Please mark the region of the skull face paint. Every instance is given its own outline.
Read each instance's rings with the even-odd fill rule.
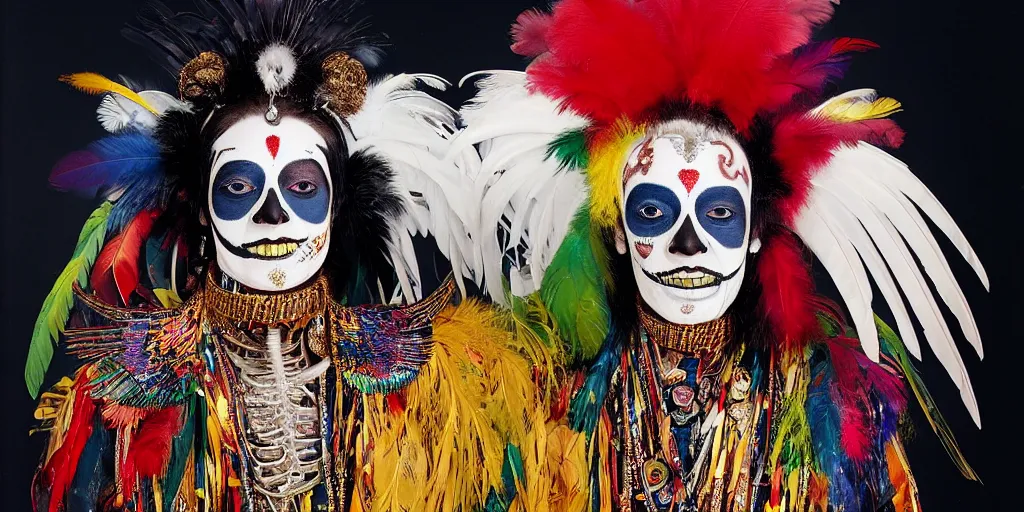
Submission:
[[[623,173],[623,219],[625,246],[619,245],[619,253],[630,253],[635,278],[642,298],[651,309],[668,321],[679,324],[697,324],[720,318],[737,296],[743,279],[748,249],[753,245],[755,251],[759,244],[750,240],[750,214],[751,180],[747,158],[737,141],[732,136],[686,121],[674,121],[652,131],[630,154]]]
[[[296,118],[284,117],[277,126],[268,124],[260,114],[243,119],[226,130],[213,144],[213,161],[208,193],[218,264],[223,272],[245,286],[261,291],[282,291],[301,285],[317,273],[325,261],[329,244],[332,195],[332,184],[326,156],[326,142],[312,126]]]

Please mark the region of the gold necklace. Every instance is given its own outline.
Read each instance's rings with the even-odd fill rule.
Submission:
[[[208,271],[204,293],[205,309],[218,319],[233,323],[254,323],[270,326],[285,324],[291,327],[301,327],[313,318],[324,314],[330,302],[330,297],[327,279],[323,276],[318,277],[312,284],[299,289],[278,293],[262,293],[234,292],[223,289],[216,282],[213,276],[213,271]]]
[[[692,354],[702,358],[721,353],[733,333],[733,324],[731,318],[726,316],[707,322],[691,325],[669,323],[657,316],[638,300],[638,307],[641,325],[650,339],[658,346],[686,354]]]

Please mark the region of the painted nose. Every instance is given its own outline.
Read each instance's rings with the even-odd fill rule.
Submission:
[[[254,215],[252,221],[257,224],[266,224],[275,225],[284,223],[289,221],[289,217],[287,213],[283,208],[277,195],[275,190],[270,190],[267,198],[262,206]]]
[[[707,252],[707,248],[700,240],[694,226],[689,214],[684,220],[684,222],[679,230],[674,236],[669,246],[669,253],[691,256]]]

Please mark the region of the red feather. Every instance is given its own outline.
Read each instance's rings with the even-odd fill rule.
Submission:
[[[397,391],[399,392],[390,393],[385,396],[389,411],[397,417],[405,411],[407,404],[407,399],[403,391]]]
[[[809,271],[809,265],[795,236],[787,231],[771,238],[761,250],[757,267],[762,293],[761,307],[779,339],[792,346],[802,347],[805,342],[820,329],[814,311],[813,281]]]
[[[609,123],[624,115],[634,119],[662,102],[684,100],[721,108],[742,133],[755,114],[772,103],[774,81],[780,78],[776,64],[809,40],[811,29],[832,17],[832,0],[648,0],[640,3],[628,0],[562,0],[554,6],[543,37],[547,52],[527,69],[532,84],[543,93],[563,101],[566,106],[600,123]],[[537,53],[536,37],[520,37],[516,42],[527,48],[526,54]],[[525,24],[516,33],[525,33]]]
[[[63,443],[49,460],[43,471],[44,483],[48,483],[51,490],[50,495],[49,512],[57,512],[61,507],[78,465],[79,458],[93,430],[96,405],[86,391],[79,389],[74,392],[74,402],[71,421]]]
[[[545,53],[548,49],[546,39],[548,31],[551,25],[551,17],[535,9],[531,9],[520,14],[511,30],[511,34],[514,42],[510,49],[517,54],[529,57],[535,57]]]
[[[134,459],[135,468],[139,476],[145,478],[160,475],[164,472],[170,457],[173,438],[181,430],[183,422],[183,408],[179,406],[165,408],[157,411],[142,421],[132,441],[131,455]]]
[[[840,412],[840,440],[846,454],[854,463],[863,463],[870,454],[871,440],[878,428],[870,421],[870,412],[871,402],[868,396],[863,374],[855,356],[856,350],[851,343],[859,347],[859,341],[842,338],[836,338],[827,342],[829,349],[834,378],[834,383],[830,393]]]
[[[840,140],[836,133],[836,124],[820,117],[809,117],[801,113],[785,117],[777,124],[773,137],[773,158],[781,166],[783,179],[790,187],[792,192],[775,203],[785,225],[792,226],[797,216],[805,206],[810,187],[810,179],[814,172],[823,167],[831,160],[833,150],[839,146]]]
[[[155,220],[159,214],[159,210],[148,210],[140,213],[116,236],[108,241],[97,258],[90,280],[93,290],[104,300],[111,304],[116,304],[119,296],[122,305],[130,305],[130,296],[139,283],[139,260],[141,248],[152,229]],[[114,282],[109,282],[112,276]]]

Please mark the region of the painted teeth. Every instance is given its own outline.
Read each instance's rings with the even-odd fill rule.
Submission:
[[[298,248],[298,243],[280,243],[278,244],[262,244],[248,248],[247,250],[253,254],[264,257],[276,257],[289,255],[295,252]]]
[[[716,277],[702,273],[691,274],[681,273],[675,275],[662,278],[663,283],[672,286],[684,288],[697,288],[711,285],[716,282]],[[685,275],[691,277],[683,277]]]

